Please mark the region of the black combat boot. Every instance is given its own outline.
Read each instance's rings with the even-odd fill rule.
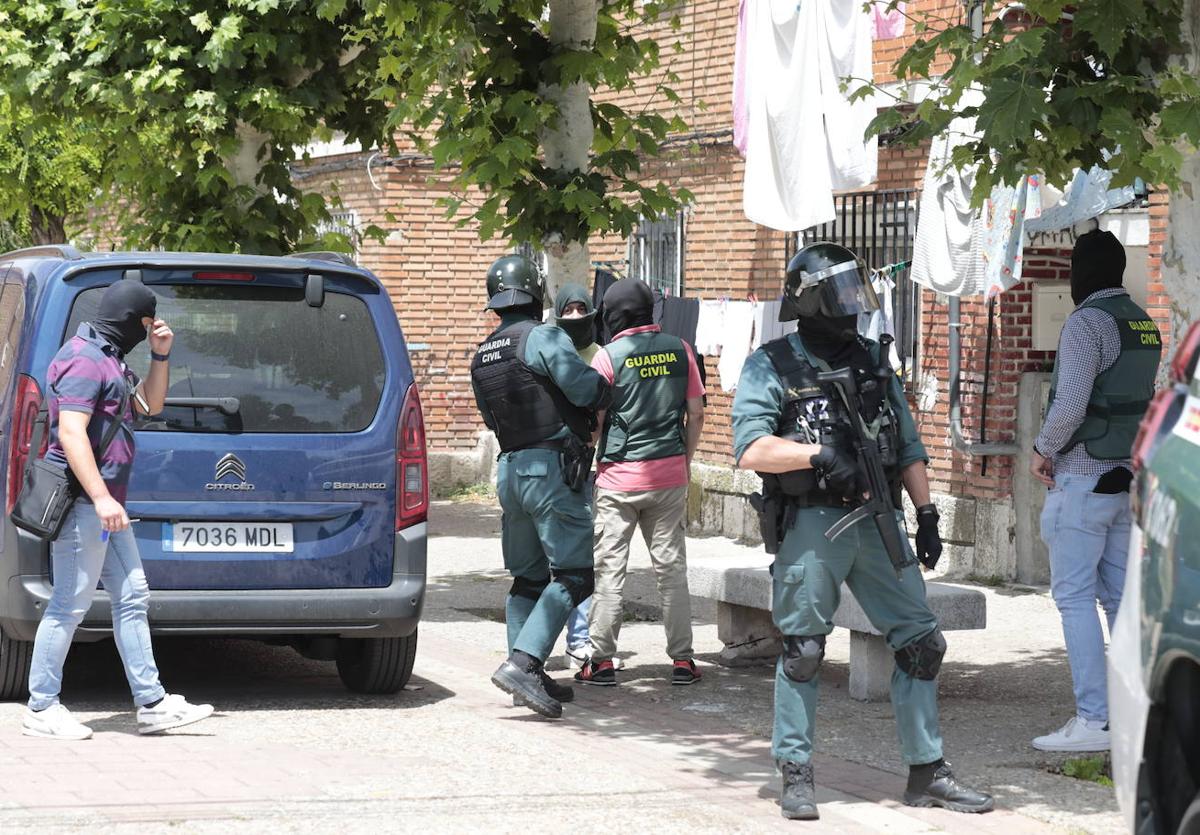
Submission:
[[[560,718],[562,714],[562,703],[549,695],[544,687],[543,680],[542,662],[526,653],[516,651],[498,668],[491,678],[492,683],[505,692],[511,694],[519,703],[548,718]]]
[[[816,806],[813,770],[812,765],[785,761],[780,763],[783,781],[783,787],[781,801],[781,813],[784,818],[795,820],[815,820],[820,817]]]
[[[906,805],[922,807],[939,806],[955,812],[970,813],[981,813],[990,811],[995,807],[992,796],[960,785],[954,777],[950,765],[941,759],[933,763],[911,767],[904,799]]]
[[[562,703],[568,703],[573,701],[574,697],[574,691],[572,687],[560,684],[553,679],[546,673],[544,669],[539,670],[539,676],[542,680],[543,688],[550,697]],[[516,695],[513,695],[513,702],[514,706],[521,706],[522,704]]]

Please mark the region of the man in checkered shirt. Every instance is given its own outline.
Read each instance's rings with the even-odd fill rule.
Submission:
[[[1112,629],[1124,585],[1131,519],[1128,491],[1132,477],[1129,460],[1138,425],[1152,397],[1161,351],[1160,333],[1148,314],[1132,301],[1121,285],[1126,261],[1122,245],[1111,232],[1095,230],[1079,237],[1072,255],[1071,290],[1076,307],[1063,326],[1055,364],[1049,408],[1032,453],[1031,471],[1049,490],[1041,518],[1042,537],[1050,550],[1051,592],[1061,615],[1076,704],[1076,713],[1061,729],[1033,740],[1033,747],[1047,751],[1106,751],[1110,746],[1106,685],[1104,637],[1097,610],[1098,600]]]

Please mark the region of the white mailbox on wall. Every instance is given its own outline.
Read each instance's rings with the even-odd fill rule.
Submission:
[[[1060,333],[1067,316],[1072,312],[1075,306],[1071,298],[1069,282],[1034,282],[1032,286],[1032,350],[1051,351],[1057,350]]]

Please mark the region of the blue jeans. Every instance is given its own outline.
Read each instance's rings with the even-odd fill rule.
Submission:
[[[589,636],[588,621],[592,598],[591,595],[572,611],[568,619],[566,637],[566,644],[568,649],[575,649],[589,643]]]
[[[1049,548],[1052,596],[1060,612],[1068,658],[1072,674],[1077,713],[1087,720],[1108,721],[1104,636],[1097,609],[1097,600],[1104,609],[1111,630],[1117,614],[1124,585],[1130,533],[1131,514],[1129,493],[1099,494],[1092,492],[1097,481],[1096,477],[1065,474],[1055,474],[1055,487],[1049,491],[1041,518],[1042,539]]]
[[[31,663],[29,708],[39,710],[50,707],[59,701],[64,663],[76,629],[89,609],[100,579],[111,597],[113,633],[135,704],[140,707],[165,697],[153,655],[147,616],[149,592],[136,542],[131,529],[111,534],[107,542],[101,540],[101,523],[92,504],[80,500],[69,513],[59,537],[52,544],[53,590],[36,635]]]

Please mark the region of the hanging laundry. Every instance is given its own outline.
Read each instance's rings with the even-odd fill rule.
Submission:
[[[875,0],[872,10],[873,35],[876,41],[900,37],[904,34],[906,22],[906,2],[897,2],[895,9],[890,9],[891,0]]]
[[[730,301],[725,304],[724,319],[724,336],[718,368],[722,390],[730,393],[736,388],[745,360],[751,352],[755,321],[752,303],[747,301]]]
[[[1094,165],[1089,171],[1077,170],[1063,200],[1043,210],[1040,217],[1027,222],[1024,230],[1029,233],[1056,231],[1072,227],[1079,222],[1093,218],[1111,209],[1128,204],[1136,198],[1136,190],[1131,186],[1115,189],[1109,188],[1113,173]]]
[[[757,349],[761,345],[782,337],[795,329],[795,321],[783,322],[778,322],[781,306],[781,300],[773,300],[771,301],[759,302],[755,310],[755,330],[751,346],[752,350]]]
[[[862,0],[827,0],[798,3],[794,0],[744,0],[745,60],[743,89],[746,117],[746,160],[743,189],[744,212],[751,221],[786,232],[802,230],[834,219],[832,191],[861,187],[874,181],[877,171],[877,141],[862,138],[877,109],[870,99],[851,103],[840,85],[845,78],[870,79],[872,75],[871,16],[863,11]]]
[[[724,335],[726,301],[718,299],[700,300],[696,333],[696,345],[698,353],[708,356],[719,356],[721,353]]]
[[[868,339],[878,341],[881,335],[888,334],[893,336],[897,333],[894,318],[894,297],[895,283],[892,277],[883,273],[877,273],[871,278],[873,288],[879,301],[880,309],[868,314],[859,314],[859,332]],[[899,370],[902,366],[895,342],[890,346],[889,361],[893,368]]]
[[[664,296],[656,290],[655,315],[655,323],[660,325],[662,332],[679,337],[693,345],[696,341],[696,334],[700,308],[700,301],[695,298]]]
[[[963,136],[970,136],[974,131],[974,119],[956,119],[947,131],[933,139],[922,189],[911,276],[913,281],[938,292],[950,295],[972,295],[982,291],[982,271],[976,254],[981,243],[982,223],[980,215],[971,205],[975,176],[974,167],[962,171],[951,164],[951,153]]]
[[[996,186],[984,206],[982,244],[979,256],[982,260],[983,292],[986,298],[990,298],[1020,282],[1022,275],[1023,250],[1026,223],[1037,219],[1042,214],[1041,179],[1040,175],[1027,175],[1016,187]]]
[[[746,95],[746,80],[748,59],[747,42],[749,35],[747,24],[747,7],[750,0],[743,0],[739,3],[737,33],[736,32],[732,97],[734,141],[735,148],[742,157],[746,157],[748,125],[748,105]]]

